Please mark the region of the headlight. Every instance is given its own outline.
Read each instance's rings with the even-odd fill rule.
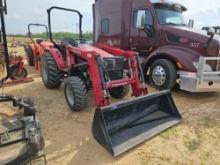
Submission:
[[[206,72],[208,72],[213,71],[212,67],[208,64],[206,62],[204,69],[202,69]],[[194,61],[193,63],[194,67],[198,70],[199,62],[198,61]]]

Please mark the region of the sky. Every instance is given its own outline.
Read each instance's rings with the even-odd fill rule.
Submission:
[[[92,4],[95,0],[7,0],[8,6],[8,14],[6,17],[7,34],[23,34],[27,33],[27,27],[29,23],[42,23],[47,24],[47,15],[46,10],[52,6],[58,6],[80,10],[79,11],[84,15],[83,20],[83,31],[92,31]],[[220,27],[220,5],[219,0],[177,0],[186,6],[189,10],[184,14],[187,22],[190,18],[195,20],[195,27],[200,28],[204,26],[219,25]],[[53,31],[70,31],[77,32],[77,25],[78,20],[77,15],[73,15],[69,13],[65,14],[61,12],[52,12],[52,20],[53,24],[52,25]],[[33,32],[41,32],[45,29],[37,28],[33,28]]]

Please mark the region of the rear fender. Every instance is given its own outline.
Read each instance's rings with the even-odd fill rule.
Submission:
[[[54,48],[49,48],[51,49],[45,49],[45,52],[47,52],[51,54],[57,65],[60,71],[61,69],[62,71],[65,70],[66,66],[62,55],[58,49]]]
[[[197,61],[201,54],[185,48],[179,48],[171,46],[163,46],[165,47],[161,47],[152,53],[151,54],[146,60],[144,63],[144,68],[145,70],[149,68],[152,62],[156,60],[157,59],[167,59],[174,63],[178,71],[179,70],[192,72],[196,72],[197,70],[193,64],[193,61]]]

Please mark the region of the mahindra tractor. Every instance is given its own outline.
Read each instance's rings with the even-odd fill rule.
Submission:
[[[156,88],[160,90],[169,89],[173,89],[178,83],[182,90],[193,92],[219,91],[220,87],[220,37],[211,30],[207,32],[197,29],[192,28],[193,23],[192,21],[187,25],[184,19],[184,13],[188,10],[185,6],[175,1],[167,0],[96,0],[93,7],[94,23],[94,41],[97,46],[102,45],[118,48],[125,50],[130,50],[138,52],[140,56],[145,79]]]
[[[41,61],[44,50],[47,47],[53,47],[53,44],[45,39],[39,38],[35,40],[32,36],[31,29],[33,27],[41,27],[45,28],[46,32],[46,38],[48,38],[48,30],[47,25],[43,24],[39,24],[38,23],[34,24],[29,24],[28,27],[28,33],[30,41],[30,43],[29,44],[24,46],[25,51],[26,53],[27,61],[30,66],[34,66],[36,70],[40,70],[41,66]]]
[[[115,156],[119,155],[147,139],[176,124],[181,121],[181,116],[176,108],[169,91],[164,91],[159,93],[147,95],[148,93],[146,84],[144,82],[144,76],[142,71],[138,54],[132,51],[125,51],[118,49],[105,46],[101,49],[85,44],[82,32],[82,14],[77,10],[58,7],[52,7],[47,10],[48,14],[48,19],[49,35],[50,39],[53,43],[54,47],[46,48],[44,52],[42,64],[42,76],[43,82],[46,87],[51,89],[58,88],[64,81],[64,88],[65,98],[70,109],[74,111],[81,111],[87,107],[88,99],[88,91],[92,90],[94,101],[96,108],[92,128],[92,132],[95,139]],[[55,10],[60,10],[73,13],[79,15],[79,39],[74,39],[70,38],[54,41],[51,26],[51,12]],[[123,98],[128,94],[130,87],[132,90],[131,94],[137,98],[113,104],[110,103],[110,96],[117,98]]]

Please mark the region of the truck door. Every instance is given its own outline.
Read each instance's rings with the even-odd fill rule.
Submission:
[[[140,0],[136,0],[132,2],[132,12],[130,28],[130,41],[129,39],[130,47],[131,49],[139,52],[144,54],[148,54],[152,52],[153,48],[156,43],[156,38],[158,38],[158,34],[155,28],[156,22],[155,24],[154,15],[154,10],[152,6],[148,3],[146,1]],[[146,34],[150,32],[152,34],[148,35],[150,34]]]
[[[147,9],[139,9],[133,10],[131,25],[130,30],[130,45],[131,49],[139,52],[144,54],[148,54],[152,51],[155,40],[154,23],[152,11],[150,9],[146,8]]]

